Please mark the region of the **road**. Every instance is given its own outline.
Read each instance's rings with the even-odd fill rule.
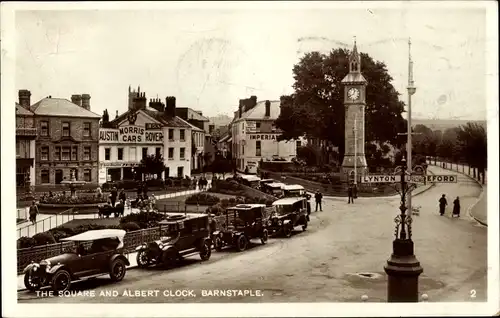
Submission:
[[[345,198],[325,198],[323,212],[313,212],[309,228],[304,233],[299,229],[291,239],[273,238],[264,247],[257,242],[250,250],[240,253],[230,251],[214,252],[210,260],[202,264],[198,257],[191,257],[179,268],[167,270],[161,269],[130,269],[122,282],[111,284],[107,278],[75,284],[74,291],[94,291],[96,296],[52,297],[39,297],[26,291],[18,293],[19,302],[54,303],[140,303],[187,302],[359,302],[362,295],[368,295],[370,302],[386,302],[387,280],[383,268],[391,253],[394,228],[393,218],[398,214],[399,198],[360,198],[353,204],[347,204]],[[430,301],[486,301],[487,243],[487,229],[466,217],[452,219],[449,215],[441,216],[437,213],[437,201],[442,193],[447,193],[448,197],[461,196],[464,212],[480,193],[479,187],[464,176],[459,176],[459,184],[440,184],[413,198],[414,204],[422,206],[420,216],[414,216],[413,238],[415,242],[415,252],[424,269],[420,279],[420,293],[427,293]],[[253,297],[202,297],[202,290],[229,289],[260,291],[261,295]],[[166,290],[192,290],[198,297],[166,297],[162,294]],[[131,297],[124,292],[159,290],[159,296]],[[116,291],[118,296],[99,296],[102,291]],[[441,168],[430,167],[435,174],[444,174]],[[372,278],[364,277],[358,273],[372,273]],[[471,289],[475,290],[475,298],[470,297]]]

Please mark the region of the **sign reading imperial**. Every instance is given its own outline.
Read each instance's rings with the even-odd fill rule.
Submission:
[[[248,136],[250,136],[250,140],[277,140],[277,136],[278,138],[279,134],[252,134]]]
[[[160,131],[146,131],[144,127],[136,126],[128,125],[130,126],[124,126],[117,129],[101,129],[99,135],[99,139],[101,142],[122,143],[163,143],[163,133]]]

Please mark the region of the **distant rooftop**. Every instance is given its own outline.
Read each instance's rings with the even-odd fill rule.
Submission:
[[[101,116],[73,103],[67,99],[61,98],[54,98],[48,97],[41,100],[30,107],[31,111],[37,115],[56,116],[73,117],[96,118],[101,118]]]

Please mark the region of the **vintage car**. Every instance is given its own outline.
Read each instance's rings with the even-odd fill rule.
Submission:
[[[259,188],[260,190],[265,192],[266,185],[272,183],[276,181],[273,179],[261,179],[259,183]]]
[[[283,196],[283,187],[287,185],[284,184],[279,182],[273,182],[275,183],[270,183],[266,185],[266,191],[263,192],[265,192],[279,198]]]
[[[262,244],[266,243],[268,239],[268,231],[266,227],[266,217],[267,219],[266,205],[262,204],[239,204],[234,207],[227,208],[225,212],[225,218],[220,231],[214,231],[214,246],[217,251],[221,251],[226,246],[234,246],[240,252],[246,249],[250,240],[254,238],[260,238]]]
[[[24,269],[24,283],[27,289],[31,291],[36,291],[46,286],[50,285],[53,290],[59,292],[68,290],[72,282],[93,277],[109,274],[111,279],[116,282],[120,281],[124,278],[126,271],[126,266],[130,265],[128,259],[122,254],[121,250],[124,244],[123,241],[126,231],[117,229],[104,229],[100,230],[92,230],[70,237],[61,239],[61,241],[75,242],[73,246],[63,254],[43,260],[39,263],[32,263]]]
[[[311,195],[307,193],[307,192],[303,186],[295,184],[291,185],[286,185],[282,188],[284,197],[304,197],[308,199],[308,201],[311,197]]]
[[[240,175],[238,179],[240,183],[241,182],[244,185],[257,189],[259,188],[261,179],[258,177],[254,175]]]
[[[274,211],[271,214],[268,220],[267,227],[270,233],[281,233],[286,237],[290,237],[294,228],[297,226],[302,225],[303,232],[307,229],[311,208],[310,203],[305,197],[289,197],[287,198],[283,198],[273,202]]]
[[[201,259],[205,261],[209,259],[211,255],[211,249],[212,243],[210,238],[209,219],[209,215],[205,214],[187,214],[181,215],[176,215],[170,216],[165,220],[159,222],[161,237],[160,239],[149,243],[144,243],[136,248],[137,254],[137,263],[139,267],[144,268],[153,265],[158,265],[171,266],[184,257],[199,254]]]

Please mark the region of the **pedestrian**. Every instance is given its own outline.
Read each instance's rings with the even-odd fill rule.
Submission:
[[[150,200],[151,204],[151,208],[152,210],[156,210],[156,198],[153,192],[151,199]]]
[[[35,200],[34,201],[33,199],[32,204],[29,209],[29,216],[30,220],[34,225],[36,222],[36,218],[39,213],[38,207]]]
[[[113,187],[110,195],[111,203],[112,207],[115,207],[116,200],[118,196],[118,192],[116,187]]]
[[[348,189],[348,204],[353,203],[354,203],[354,197],[353,195],[354,189],[352,185],[353,184],[349,184]]]
[[[447,205],[447,201],[445,197],[445,194],[442,194],[442,196],[439,200],[439,206],[440,212],[439,212],[441,216],[443,216],[445,212],[445,209]]]
[[[126,201],[126,195],[124,190],[123,187],[120,191],[120,193],[118,199],[124,202]]]
[[[197,178],[195,177],[193,177],[191,186],[192,188],[192,189],[196,190],[197,184]]]
[[[102,191],[101,187],[98,186],[96,190],[97,196],[99,198],[103,197],[102,196]]]
[[[52,192],[53,191],[49,191],[49,196],[48,194],[49,198],[52,198],[54,196]]]
[[[318,205],[320,209],[321,212],[322,210],[322,197],[323,197],[319,190],[317,190],[315,195],[316,205],[316,213],[318,210]]]
[[[453,202],[453,216],[461,217],[460,216],[460,201],[458,195],[455,200]]]
[[[148,190],[147,183],[144,183],[143,188],[143,198],[146,200],[148,197]]]

